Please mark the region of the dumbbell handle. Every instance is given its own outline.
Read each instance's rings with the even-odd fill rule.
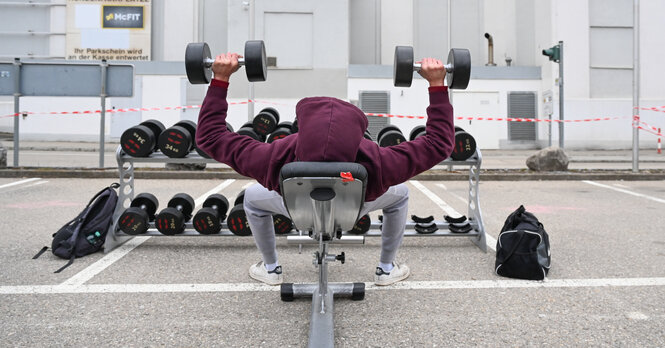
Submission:
[[[444,68],[445,68],[447,73],[452,73],[454,69],[454,66],[451,64],[444,64]],[[414,63],[413,66],[414,71],[417,72],[421,70],[421,64],[418,63]]]
[[[208,68],[212,66],[215,60],[211,58],[205,58],[204,61],[204,65]],[[245,62],[245,59],[243,58],[238,58],[239,67],[240,66],[244,66]]]

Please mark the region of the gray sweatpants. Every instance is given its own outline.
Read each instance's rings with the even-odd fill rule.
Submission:
[[[258,183],[246,188],[244,198],[244,209],[257,246],[262,255],[263,262],[267,264],[277,263],[276,242],[272,214],[280,214],[288,216],[288,212],[283,203],[283,199],[277,192],[268,190]],[[361,209],[360,216],[376,210],[382,209],[383,216],[382,235],[382,249],[379,262],[388,264],[394,261],[398,249],[401,244],[404,233],[408,210],[408,189],[405,183],[389,187],[388,191],[374,201],[365,203]]]

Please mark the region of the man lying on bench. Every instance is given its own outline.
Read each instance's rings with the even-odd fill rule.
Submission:
[[[249,276],[266,284],[277,285],[283,282],[282,269],[278,261],[272,214],[288,215],[279,191],[279,171],[285,164],[296,161],[318,162],[355,162],[365,167],[368,174],[365,201],[359,216],[381,209],[383,214],[381,254],[375,276],[375,285],[388,285],[405,279],[411,274],[408,267],[395,261],[397,251],[402,241],[408,210],[408,189],[403,182],[448,158],[454,147],[453,111],[444,82],[446,71],[441,61],[431,58],[423,59],[420,73],[429,83],[429,106],[427,110],[426,135],[395,146],[381,147],[363,136],[369,124],[366,115],[356,106],[335,98],[325,97],[304,98],[296,105],[296,115],[299,128],[298,132],[271,143],[263,143],[248,137],[231,132],[226,126],[228,104],[226,100],[230,76],[239,69],[237,53],[218,55],[212,65],[213,77],[200,111],[196,136],[197,147],[216,160],[228,165],[240,174],[255,179],[258,183],[246,189],[244,199],[244,209],[257,246],[262,255],[262,261],[250,266]]]

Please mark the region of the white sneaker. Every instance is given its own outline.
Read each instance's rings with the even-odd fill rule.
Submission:
[[[390,272],[386,272],[380,267],[376,267],[375,278],[375,285],[380,286],[384,286],[392,284],[403,280],[407,278],[410,274],[410,270],[406,264],[401,265],[396,262],[392,262],[394,267]]]
[[[282,267],[278,266],[272,271],[268,272],[262,260],[257,263],[249,267],[249,276],[254,279],[260,281],[269,285],[280,285],[283,281],[282,271]]]

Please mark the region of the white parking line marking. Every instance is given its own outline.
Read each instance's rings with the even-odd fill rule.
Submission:
[[[444,190],[448,192],[448,194],[449,194],[455,198],[456,198],[464,203],[467,203],[468,201],[468,200],[460,196],[449,191],[448,190],[444,184],[438,183],[440,184],[435,184],[440,187]]]
[[[655,197],[631,191],[602,184],[592,181],[586,180],[581,181],[583,182],[592,185],[596,186],[613,190],[619,192],[624,193],[638,197],[647,199],[660,203],[664,203],[665,205],[665,199],[662,199]]]
[[[48,183],[50,181],[38,181],[38,182],[31,184],[25,187],[31,187],[44,184]]]
[[[0,189],[13,186],[19,185],[39,180],[42,178],[28,178],[30,179],[26,179],[15,182],[9,183],[8,184],[0,185]]]
[[[450,216],[457,217],[464,215],[461,214],[447,204],[439,197],[416,180],[410,180],[411,185],[412,184],[438,205],[443,209],[446,214]],[[496,251],[497,240],[486,232],[485,233],[486,244],[491,251]],[[462,200],[466,203],[468,201]]]
[[[149,236],[136,236],[104,256],[104,257],[87,267],[61,284],[59,285],[66,287],[75,287],[80,286],[101,272],[115,262],[127,254],[132,250],[150,238]]]
[[[366,291],[397,290],[444,290],[467,289],[497,289],[520,288],[569,288],[592,287],[626,287],[665,286],[665,277],[655,277],[653,278],[612,278],[590,279],[549,279],[545,281],[534,281],[503,278],[492,280],[444,281],[404,281],[388,286],[377,286],[370,282],[365,282]],[[100,284],[78,285],[37,285],[15,286],[0,286],[0,294],[6,295],[19,294],[53,294],[76,293],[163,293],[240,292],[275,292],[280,291],[280,287],[267,285],[260,283],[240,283],[196,284]]]
[[[417,180],[410,180],[410,183],[418,189],[423,193],[435,203],[448,215],[452,217],[460,217],[463,215],[458,212],[439,197],[423,185]]]
[[[132,250],[150,238],[145,236],[137,236],[112,251],[96,262],[92,264],[67,280],[59,285],[65,287],[80,286],[104,270],[127,254]],[[227,179],[222,183],[199,197],[195,201],[195,207],[200,206],[207,197],[211,194],[217,193],[224,189],[235,181],[235,179]]]
[[[205,193],[201,196],[195,200],[195,207],[197,207],[201,205],[209,195],[217,193],[221,191],[225,188],[232,184],[235,180],[236,179],[228,179],[216,187]]]

